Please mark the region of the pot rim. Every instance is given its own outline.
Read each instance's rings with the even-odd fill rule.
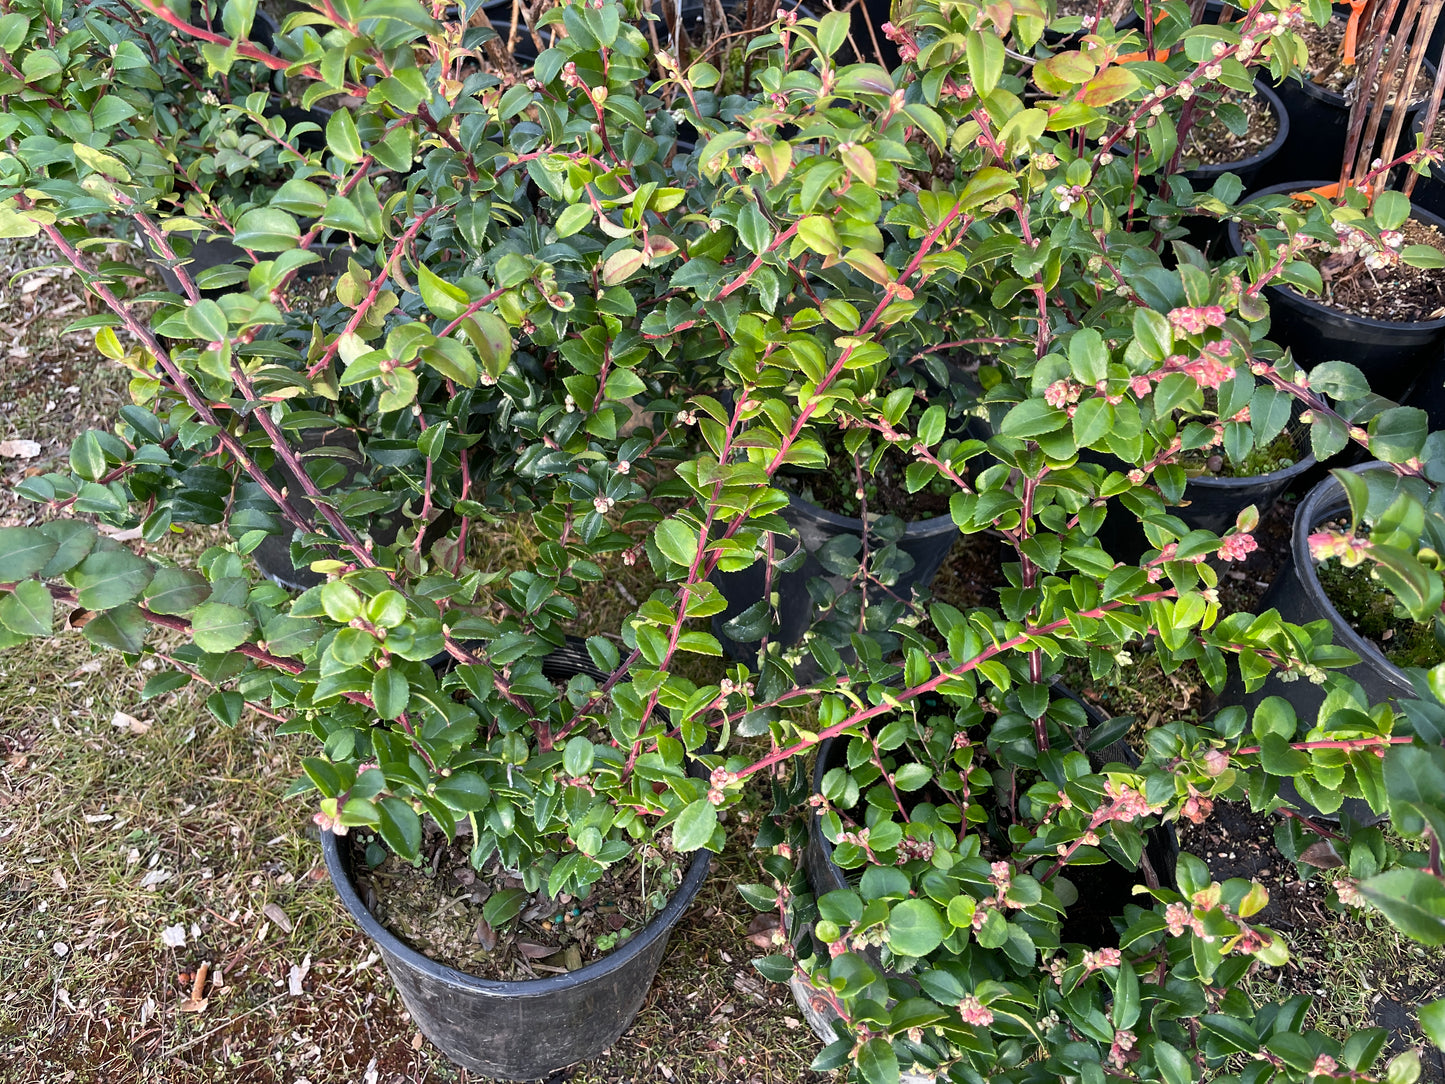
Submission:
[[[1311,452],[1291,465],[1265,474],[1229,477],[1214,475],[1201,475],[1188,478],[1187,485],[1211,489],[1224,490],[1232,488],[1244,488],[1272,483],[1279,481],[1285,483],[1316,465],[1315,455]]]
[[[791,492],[787,492],[790,509],[840,531],[861,535],[863,528],[862,519],[834,513]],[[906,521],[905,538],[933,538],[958,529],[948,513],[920,520]]]
[[[343,857],[335,834],[322,832],[322,845],[328,873],[340,899],[353,919],[387,956],[397,958],[411,970],[422,973],[435,981],[477,993],[510,998],[538,998],[583,985],[623,969],[659,938],[667,936],[697,895],[707,874],[714,853],[700,848],[695,854],[682,881],[667,905],[626,944],[574,972],[537,979],[509,981],[483,979],[428,958],[387,930],[364,905],[352,880],[349,860]]]
[[[1292,286],[1269,284],[1263,290],[1285,296],[1309,312],[1324,314],[1364,329],[1388,332],[1415,329],[1430,331],[1445,329],[1445,316],[1429,320],[1403,321],[1388,321],[1354,315],[1309,297]],[[1282,194],[1292,191],[1307,190],[1334,182],[1318,180],[1299,180],[1272,185],[1248,194],[1245,198],[1245,202],[1264,196]],[[1411,217],[1437,227],[1445,234],[1445,219],[1426,210],[1412,200],[1411,205]],[[1241,223],[1237,219],[1229,221],[1227,234],[1233,257],[1244,253]]]
[[[321,842],[326,866],[335,890],[349,914],[387,957],[398,959],[411,970],[425,975],[432,980],[479,994],[503,998],[541,998],[603,978],[625,968],[657,940],[667,937],[696,897],[708,873],[714,853],[702,847],[694,852],[683,879],[667,904],[624,945],[573,972],[528,980],[494,980],[481,978],[428,958],[385,928],[365,906],[353,882],[350,855],[344,855],[334,832],[322,831]],[[602,672],[592,663],[584,642],[569,636],[566,644],[547,657],[577,672],[598,676]]]
[[[1357,632],[1331,600],[1318,576],[1317,566],[1309,550],[1308,537],[1316,525],[1350,507],[1342,483],[1328,475],[1297,506],[1292,526],[1291,549],[1296,575],[1305,591],[1322,612],[1330,615],[1336,645],[1346,647],[1381,672],[1412,699],[1418,696],[1405,672],[1389,660],[1374,644]],[[1388,466],[1378,461],[1372,461],[1347,468],[1353,473],[1359,474]]]
[[[1229,162],[1212,164],[1185,171],[1184,175],[1191,180],[1214,180],[1226,173],[1243,171],[1263,164],[1276,155],[1282,147],[1290,132],[1290,120],[1288,112],[1278,95],[1262,76],[1254,79],[1255,96],[1262,98],[1278,120],[1276,135],[1270,142],[1250,157]]]

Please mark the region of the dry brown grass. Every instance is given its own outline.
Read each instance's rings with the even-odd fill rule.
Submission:
[[[396,1084],[427,1081],[486,1084],[445,1062],[412,1025],[370,943],[354,928],[327,880],[306,802],[284,797],[311,745],[305,738],[277,738],[267,721],[249,715],[234,731],[217,725],[194,688],[144,703],[139,691],[149,671],[134,672],[114,652],[94,655],[77,632],[0,656],[0,1084],[200,1084]],[[762,983],[748,961],[758,952],[745,937],[752,914],[735,891],[736,882],[758,880],[743,832],[676,931],[664,966],[636,1024],[608,1054],[570,1076],[575,1083],[800,1084],[823,1079],[805,1071],[817,1048],[782,988]],[[0,524],[25,522],[38,511],[8,493],[27,471],[63,468],[72,438],[87,426],[103,426],[126,397],[126,377],[92,349],[89,333],[61,336],[63,326],[86,310],[75,279],[48,272],[39,289],[0,283],[0,326],[11,346],[0,350],[0,440],[26,438],[43,445],[34,459],[0,458]],[[585,630],[613,629],[656,585],[645,563],[631,569],[617,563],[583,600]],[[519,519],[485,534],[490,562],[523,568],[534,545],[528,523]],[[0,266],[11,274],[50,258],[33,242],[3,242]],[[200,964],[210,964],[204,1009],[183,1011]],[[694,680],[716,679],[717,661],[693,659],[687,671]],[[208,532],[167,544],[194,553],[217,537]],[[183,928],[185,945],[168,948],[161,931]],[[291,994],[291,968],[307,968],[300,995]]]

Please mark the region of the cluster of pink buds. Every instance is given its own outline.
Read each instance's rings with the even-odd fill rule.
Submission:
[[[339,837],[347,835],[348,827],[324,812],[319,811],[313,815],[313,821],[322,832],[330,832]]]
[[[1235,376],[1235,370],[1225,359],[1230,351],[1230,344],[1223,342],[1216,342],[1205,345],[1200,355],[1191,361],[1180,355],[1174,355],[1166,360],[1166,367],[1184,372],[1195,380],[1201,388],[1216,389]]]
[[[1334,1058],[1326,1054],[1320,1054],[1317,1058],[1312,1070],[1312,1075],[1334,1075],[1338,1069],[1338,1064]]]
[[[1378,241],[1366,231],[1345,223],[1336,222],[1332,225],[1337,238],[1336,251],[1349,252],[1364,260],[1366,267],[1372,270],[1379,270],[1397,264],[1399,260],[1399,251],[1403,246],[1405,238],[1399,230],[1383,230]]]
[[[994,1021],[994,1014],[980,1002],[975,995],[967,995],[959,1003],[960,1016],[964,1023],[981,1027],[988,1027]]]
[[[1368,540],[1344,533],[1325,531],[1311,534],[1308,539],[1312,559],[1317,563],[1321,563],[1332,557],[1338,557],[1344,567],[1355,567],[1364,561],[1369,553],[1370,545]]]
[[[1171,936],[1181,936],[1186,929],[1201,937],[1205,935],[1205,930],[1202,920],[1196,916],[1189,904],[1182,902],[1176,902],[1168,905],[1165,914],[1165,921]]]
[[[1122,957],[1119,948],[1103,948],[1096,951],[1084,951],[1082,962],[1087,973],[1107,967],[1116,967],[1120,965]]]
[[[1138,1058],[1138,1053],[1134,1049],[1137,1039],[1136,1035],[1131,1031],[1124,1028],[1115,1032],[1110,1051],[1110,1058],[1115,1066],[1122,1069],[1130,1062]]]
[[[1110,779],[1105,781],[1105,793],[1111,800],[1111,804],[1096,814],[1100,821],[1117,821],[1128,823],[1139,817],[1159,813],[1159,807],[1151,806],[1140,791],[1131,786]]]
[[[1205,822],[1213,811],[1213,802],[1211,798],[1199,794],[1190,786],[1190,796],[1186,801],[1181,811],[1183,816],[1195,824],[1201,824]]]
[[[1248,554],[1258,549],[1258,545],[1252,534],[1243,532],[1234,532],[1222,538],[1218,554],[1221,559],[1228,561],[1241,561],[1246,559]]]
[[[1083,390],[1082,386],[1066,378],[1055,381],[1046,388],[1044,394],[1045,401],[1051,406],[1057,409],[1062,409],[1068,405],[1077,402]]]
[[[1067,212],[1074,204],[1083,200],[1084,194],[1084,188],[1080,185],[1061,185],[1054,187],[1053,193],[1057,201],[1061,212]]]
[[[896,865],[903,865],[910,861],[920,859],[927,861],[931,859],[935,851],[935,844],[930,840],[921,840],[905,837],[899,844],[897,850]]]
[[[886,38],[898,46],[900,59],[906,63],[915,59],[919,51],[916,41],[908,31],[897,27],[890,22],[885,22],[881,28]]]
[[[1364,907],[1367,901],[1358,888],[1358,882],[1355,878],[1346,877],[1333,880],[1332,884],[1341,902],[1347,906],[1358,908]]]
[[[1169,323],[1177,334],[1186,334],[1195,335],[1203,333],[1208,327],[1222,327],[1226,318],[1226,313],[1223,307],[1218,305],[1179,307],[1168,312]]]

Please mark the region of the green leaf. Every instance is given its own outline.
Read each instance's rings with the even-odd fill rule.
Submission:
[[[408,860],[417,859],[422,837],[422,824],[419,816],[409,804],[396,797],[386,797],[379,800],[382,815],[378,830],[384,841],[396,854]]]
[[[1020,439],[1028,439],[1052,432],[1068,424],[1069,419],[1066,413],[1051,406],[1042,399],[1028,399],[1015,405],[1004,418],[999,430],[1003,435]]]
[[[0,531],[0,582],[14,582],[29,577],[42,570],[56,553],[59,544],[36,527],[2,527]]]
[[[1372,418],[1369,425],[1369,446],[1372,454],[1387,463],[1401,463],[1420,454],[1428,433],[1428,417],[1423,410],[1411,407],[1393,407]]]
[[[83,634],[90,642],[131,654],[138,654],[142,649],[147,628],[147,622],[139,607],[131,604],[125,604],[97,615],[84,626]]]
[[[228,335],[228,324],[226,316],[218,303],[204,298],[190,306],[186,311],[185,317],[187,325],[195,336],[206,342],[224,342]]]
[[[466,290],[454,284],[446,282],[423,263],[417,266],[419,292],[428,309],[435,315],[450,322],[460,317],[466,310],[471,300]]]
[[[682,810],[673,826],[674,849],[682,854],[707,846],[718,826],[717,808],[705,799],[700,799],[690,803]]]
[[[236,690],[216,690],[206,698],[206,707],[219,722],[226,726],[234,728],[240,721],[245,705],[244,697]]]
[[[82,608],[98,610],[110,609],[136,598],[151,581],[155,570],[151,564],[126,550],[115,549],[92,552],[71,575],[70,580],[78,590],[77,602]]]
[[[625,281],[642,268],[646,258],[640,250],[629,247],[619,250],[608,257],[603,266],[602,277],[603,284],[607,286],[617,285]]]
[[[901,1079],[898,1060],[890,1042],[886,1038],[876,1037],[868,1040],[859,1050],[856,1062],[861,1079],[866,1084],[898,1084]]]
[[[371,698],[377,714],[383,719],[392,720],[398,718],[406,709],[410,696],[410,688],[408,680],[396,667],[392,666],[377,671],[373,679],[371,690]]]
[[[1445,944],[1445,883],[1423,870],[1402,868],[1389,871],[1366,880],[1359,885],[1360,892],[1379,908],[1393,924],[1408,936],[1427,945],[1438,946]]]
[[[504,888],[492,894],[483,905],[483,918],[493,927],[500,928],[519,914],[530,894],[521,888]]]
[[[1193,1068],[1188,1057],[1180,1050],[1168,1042],[1156,1037],[1151,1045],[1155,1061],[1166,1084],[1193,1084]]]
[[[845,12],[832,11],[821,18],[817,34],[820,54],[830,57],[836,53],[846,39],[850,23],[849,15]]]
[[[999,36],[991,32],[984,33],[971,29],[965,37],[966,59],[970,77],[979,96],[988,97],[997,86],[1003,71],[1006,53],[1004,44]]]
[[[1437,1048],[1445,1049],[1445,999],[1439,999],[1423,1005],[1418,1008],[1417,1012],[1420,1029]]]
[[[934,905],[926,899],[917,898],[905,900],[897,904],[890,913],[887,922],[889,942],[894,951],[903,955],[921,957],[935,950],[947,935],[950,928]]]
[[[295,219],[285,212],[268,208],[256,208],[244,213],[237,222],[234,243],[239,247],[260,252],[278,252],[294,249],[299,242],[300,232]]]
[[[106,458],[97,433],[88,429],[73,441],[70,451],[70,467],[78,476],[95,483],[106,474]]]
[[[594,761],[595,747],[589,738],[579,735],[569,740],[563,750],[563,768],[569,776],[575,778],[582,776],[590,770]]]
[[[491,800],[490,788],[484,779],[475,772],[461,771],[436,781],[435,796],[449,808],[461,813],[470,813],[479,811],[487,807]]]
[[[594,220],[595,212],[590,205],[583,203],[568,205],[558,217],[555,224],[556,233],[559,239],[573,235],[588,226]]]
[[[14,590],[0,595],[0,623],[13,632],[25,636],[47,636],[53,631],[53,601],[49,591],[39,581],[25,580],[16,584]]]
[[[320,597],[322,607],[327,616],[339,624],[345,624],[362,615],[362,601],[356,591],[343,581],[335,580],[321,586]]]
[[[967,184],[959,200],[959,211],[970,211],[1015,189],[1017,185],[1017,179],[1013,174],[993,166],[987,166],[977,171]]]
[[[192,679],[191,674],[175,671],[156,674],[148,678],[142,690],[141,697],[143,701],[174,692],[188,685]]]
[[[210,597],[211,587],[204,577],[197,572],[171,567],[164,567],[158,570],[145,591],[146,605],[153,612],[165,615],[179,615],[187,613]]]
[[[1411,207],[1409,198],[1399,192],[1387,189],[1376,196],[1372,211],[1376,224],[1383,230],[1398,230],[1410,216]]]
[[[327,121],[325,134],[327,145],[331,152],[347,164],[354,165],[360,162],[364,156],[362,146],[355,123],[348,109],[336,109]]]
[[[192,618],[192,635],[197,648],[210,653],[224,653],[234,649],[246,641],[255,627],[253,619],[245,610],[219,602],[206,602],[197,607]]]
[[[669,560],[685,568],[690,568],[697,555],[698,534],[696,530],[677,519],[668,519],[658,524],[653,536],[659,549]]]

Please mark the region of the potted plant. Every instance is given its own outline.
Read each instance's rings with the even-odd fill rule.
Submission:
[[[322,319],[288,303],[305,239],[292,210],[258,206],[236,225],[258,257],[242,292],[206,300],[178,267],[183,295],[134,295],[128,268],[89,260],[105,220],[164,237],[151,116],[118,117],[75,154],[52,154],[56,133],[147,76],[110,59],[144,54],[130,23],[97,25],[118,47],[78,52],[68,79],[27,87],[25,122],[46,138],[0,156],[0,233],[44,235],[105,302],[96,345],[137,374],[115,430],[79,437],[68,470],[26,480],[45,522],[0,530],[0,646],[51,634],[56,601],[94,644],[169,661],[150,694],[200,680],[222,723],[253,709],[319,742],[300,785],[360,921],[406,913],[380,897],[392,872],[422,882],[445,862],[475,904],[454,967],[386,944],[417,1018],[457,1061],[492,1075],[526,1076],[593,1054],[621,1030],[648,969],[617,994],[619,972],[654,956],[726,830],[720,816],[751,779],[773,777],[781,806],[808,807],[801,760],[827,738],[848,736],[846,769],[824,786],[870,896],[800,942],[801,963],[826,986],[844,1033],[822,1059],[884,1084],[913,1064],[964,1080],[1125,1070],[1181,1084],[1243,1052],[1291,1079],[1373,1070],[1373,1039],[1345,1047],[1304,1027],[1304,1003],[1256,1006],[1236,985],[1251,962],[1280,959],[1280,939],[1249,922],[1262,894],[1249,884],[1210,885],[1192,858],[1103,923],[1139,936],[1089,950],[1061,938],[1064,881],[1103,852],[1134,866],[1145,829],[1246,791],[1272,808],[1280,778],[1307,775],[1332,792],[1366,792],[1378,749],[1402,742],[1391,707],[1333,718],[1350,736],[1313,740],[1276,710],[1151,732],[1137,766],[1076,751],[1105,740],[1053,685],[1065,657],[1103,668],[1146,636],[1169,666],[1192,659],[1219,685],[1235,661],[1253,688],[1275,667],[1312,676],[1349,660],[1275,615],[1218,617],[1215,566],[1249,552],[1249,517],[1218,536],[1163,514],[1183,475],[1169,401],[1249,380],[1249,442],[1304,388],[1293,364],[1258,346],[1259,291],[1229,270],[1165,268],[1150,236],[1113,237],[1138,180],[1131,159],[1179,89],[1108,42],[1051,64],[1043,104],[1023,105],[1024,68],[1005,35],[1039,39],[1042,17],[921,1],[898,32],[899,72],[840,62],[849,16],[785,17],[752,43],[758,92],[719,100],[717,67],[658,56],[667,78],[652,86],[649,41],[606,0],[560,7],[561,33],[519,83],[469,70],[454,34],[420,8],[316,9],[283,25],[275,56],[148,5],[156,20],[313,86],[367,101],[368,123],[328,125],[321,221],[367,221],[378,258],[349,264]],[[826,441],[843,416],[848,434],[907,455],[906,489],[947,482],[954,528],[1001,533],[1013,551],[998,612],[872,598],[841,653],[836,629],[695,680],[681,660],[722,653],[703,623],[726,605],[710,578],[754,565],[788,529],[780,471],[831,463]],[[985,444],[947,436],[947,410],[918,394],[885,381],[946,326],[950,341],[993,359],[982,400],[997,429]],[[649,563],[659,587],[613,628],[583,629],[585,591],[616,563]],[[782,949],[810,901],[787,867],[801,848],[770,823],[762,830],[769,878],[744,895],[779,915]],[[265,536],[281,533],[326,581],[295,596],[253,578],[246,557]],[[353,430],[362,471],[325,489],[306,466],[299,432]],[[1137,563],[1117,561],[1096,538],[1109,502],[1141,510],[1150,547]],[[1357,886],[1399,914],[1440,871],[1436,855]],[[524,512],[536,551],[507,561],[477,544],[478,523]],[[193,523],[224,525],[228,535],[183,568],[148,547]],[[1260,8],[1235,28],[1208,29],[1192,81],[1237,60]],[[631,940],[610,928],[601,886],[647,875]],[[666,108],[697,129],[702,146],[686,162],[665,154],[652,111]],[[39,12],[32,27],[6,16],[21,73],[51,46]],[[394,191],[366,180],[402,144],[422,168]],[[447,1022],[441,987],[464,991],[473,1022],[513,1013],[505,1032]],[[594,975],[617,1011],[607,1025],[558,1029],[595,1005]],[[1396,791],[1404,830],[1424,835],[1431,802]],[[1309,400],[1318,441],[1351,435],[1328,404]],[[142,531],[137,553],[69,512]],[[1363,440],[1384,456],[1401,418],[1385,411]],[[368,531],[383,510],[408,521],[390,542]],[[771,978],[794,974],[783,951],[759,962]],[[1085,449],[1118,456],[1126,470],[1080,462]]]
[[[720,838],[718,810],[731,802],[708,777],[721,762],[703,725],[680,714],[699,690],[682,676],[636,682],[627,671],[657,644],[631,625],[578,644],[579,596],[612,563],[677,552],[671,533],[649,544],[638,528],[663,516],[652,502],[695,429],[677,420],[688,378],[717,367],[723,342],[671,356],[636,331],[637,298],[666,292],[686,244],[700,267],[713,241],[702,192],[665,166],[643,118],[645,41],[611,6],[567,9],[585,23],[560,43],[547,84],[502,90],[493,76],[475,76],[462,100],[488,103],[482,120],[438,116],[447,81],[420,93],[405,73],[364,84],[363,66],[418,72],[400,59],[450,42],[428,15],[353,23],[334,9],[298,20],[331,19],[336,65],[293,60],[186,21],[159,4],[139,27],[126,18],[89,24],[62,82],[32,89],[35,130],[59,132],[77,116],[114,115],[85,154],[6,159],[7,233],[43,231],[64,258],[87,270],[109,314],[90,320],[100,351],[134,370],[133,397],[114,430],[78,438],[68,472],[33,477],[24,492],[63,518],[5,535],[4,645],[53,627],[37,596],[75,600],[90,642],[171,663],[150,696],[196,680],[215,687],[207,703],[222,724],[251,709],[318,740],[303,782],[343,898],[378,940],[416,1017],[449,1056],[478,1072],[529,1080],[595,1054],[617,1038],[640,1006],[671,929],[696,893]],[[242,289],[208,299],[188,264],[175,259],[176,294],[135,294],[133,268],[90,260],[97,226],[139,232],[166,255],[187,163],[155,173],[156,111],[95,108],[97,99],[153,94],[153,69],[137,62],[160,22],[218,49],[217,81],[234,54],[321,91],[372,99],[384,126],[334,114],[322,150],[296,156],[290,187],[250,189],[235,240],[256,257]],[[362,831],[422,882],[443,853],[460,853],[480,888],[470,927],[487,931],[459,957],[383,930],[353,882],[377,883]],[[296,220],[316,207],[324,225],[353,225],[377,246],[376,262],[353,260],[327,285],[322,307],[296,304],[296,280],[315,235]],[[538,552],[500,573],[476,545],[477,525],[521,512],[538,526]],[[257,577],[247,559],[269,537],[283,539],[313,582],[295,598]],[[224,522],[227,538],[184,568],[155,558],[149,547],[170,532]],[[566,929],[547,930],[560,962],[535,956],[540,903],[567,905]],[[421,152],[429,170],[399,195],[372,186],[371,176],[410,163]],[[139,553],[112,541],[68,511],[140,528]],[[15,57],[50,48],[43,18],[11,42]],[[547,143],[517,117],[541,103],[559,124]],[[665,651],[717,653],[706,633],[678,631]],[[678,303],[701,304],[713,291],[704,280],[672,288]],[[706,617],[716,600],[694,590],[690,612]],[[478,964],[470,954],[490,939],[496,955]],[[293,17],[277,48],[298,46]],[[181,645],[158,642],[156,628],[180,633]],[[393,918],[402,910],[387,897],[374,907]],[[614,887],[626,906],[601,911]],[[603,132],[589,132],[610,98]]]

